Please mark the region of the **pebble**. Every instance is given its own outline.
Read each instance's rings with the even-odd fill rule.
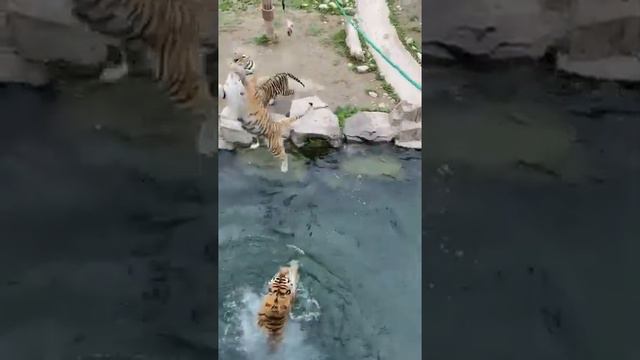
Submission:
[[[377,98],[378,96],[378,94],[374,91],[370,91],[369,90],[368,95],[374,98]]]
[[[326,4],[320,4],[318,7],[318,8],[324,10],[326,10],[330,7]]]
[[[360,65],[356,67],[356,71],[359,73],[364,73],[368,72],[369,68],[369,66],[365,65]]]
[[[386,109],[387,107],[388,106],[384,103],[379,103],[378,106],[380,109]]]

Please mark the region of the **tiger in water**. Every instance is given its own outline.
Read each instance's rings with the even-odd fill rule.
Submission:
[[[297,286],[299,279],[299,263],[293,259],[288,266],[282,267],[269,282],[268,287],[268,291],[263,298],[257,317],[257,325],[264,331],[267,336],[271,352],[274,352],[283,339],[284,331],[286,325],[296,298]]]
[[[171,100],[180,107],[211,116],[216,106],[205,76],[201,71],[200,48],[200,31],[194,5],[187,0],[72,0],[72,13],[92,30],[107,36],[120,40],[121,64],[105,68],[100,76],[103,81],[115,81],[128,73],[126,53],[127,44],[137,41],[142,42],[150,53],[153,64],[155,80],[165,88]]]
[[[305,111],[300,114],[275,121],[269,111],[264,105],[263,101],[259,98],[255,75],[248,76],[244,76],[233,73],[241,80],[244,88],[244,101],[240,102],[234,100],[229,102],[241,104],[242,108],[238,113],[240,114],[238,118],[243,128],[251,134],[257,137],[258,142],[251,147],[256,149],[260,143],[260,138],[264,139],[269,150],[275,157],[281,161],[281,171],[285,173],[288,171],[288,157],[284,145],[283,130],[287,129],[293,122],[298,120],[313,109],[313,103],[309,102],[309,106]]]
[[[289,77],[299,83],[302,87],[306,87],[302,81],[292,74],[287,72],[282,72],[274,75],[262,82],[258,86],[258,95],[263,102],[265,106],[274,104],[277,96],[290,96],[295,94],[294,90],[290,89],[288,79]],[[233,58],[233,64],[244,69],[246,75],[253,75],[255,71],[255,62],[248,55],[235,52]]]

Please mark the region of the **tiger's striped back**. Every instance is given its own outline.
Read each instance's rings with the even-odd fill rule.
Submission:
[[[275,351],[283,339],[284,331],[296,297],[297,283],[299,279],[298,264],[296,261],[292,261],[289,266],[281,268],[270,281],[268,292],[263,299],[262,305],[258,313],[257,324],[267,335],[271,351]]]
[[[304,87],[305,85],[297,77],[292,74],[287,72],[277,73],[258,86],[258,96],[266,107],[273,98],[274,101],[276,97],[280,95],[285,96],[290,96],[296,93],[289,88],[288,77],[298,82]]]
[[[215,104],[205,76],[201,71],[199,25],[194,9],[187,1],[181,0],[73,0],[73,14],[79,19],[87,24],[94,31],[126,41],[140,40],[146,45],[155,58],[154,69],[154,77],[166,90],[170,98],[180,107],[207,114],[214,112]]]

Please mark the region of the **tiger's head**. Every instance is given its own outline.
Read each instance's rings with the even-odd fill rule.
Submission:
[[[246,75],[252,75],[255,70],[255,63],[248,55],[236,51],[233,55],[232,61],[232,65],[241,67],[244,71]]]

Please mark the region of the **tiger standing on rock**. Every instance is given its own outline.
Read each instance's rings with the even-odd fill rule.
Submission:
[[[245,90],[244,98],[245,102],[246,114],[238,119],[246,131],[258,138],[258,142],[251,147],[256,149],[259,145],[260,138],[266,140],[267,147],[274,157],[281,161],[281,171],[285,173],[288,171],[288,157],[284,145],[283,130],[287,129],[293,122],[298,120],[313,109],[313,103],[309,102],[309,107],[301,114],[275,121],[259,96],[255,76],[251,75],[242,77]]]
[[[268,288],[268,293],[264,296],[257,318],[257,325],[264,331],[267,336],[271,352],[274,352],[282,341],[284,330],[286,325],[296,298],[297,286],[299,279],[299,263],[293,259],[288,266],[280,268],[273,278],[269,281]]]

